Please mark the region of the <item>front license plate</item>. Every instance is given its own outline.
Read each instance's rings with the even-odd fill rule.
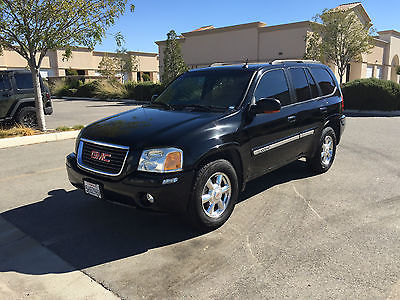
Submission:
[[[102,197],[101,189],[99,184],[91,183],[93,182],[84,181],[84,190],[86,194],[96,197],[101,199]]]

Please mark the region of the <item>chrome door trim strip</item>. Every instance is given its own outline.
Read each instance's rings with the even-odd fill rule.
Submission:
[[[258,155],[266,152],[289,143],[300,139],[314,134],[315,133],[315,129],[309,129],[293,136],[288,137],[276,142],[275,142],[262,146],[259,148],[253,150],[253,156],[257,156]]]
[[[314,134],[315,130],[313,129],[300,133],[299,137],[301,140],[301,138],[309,136]]]

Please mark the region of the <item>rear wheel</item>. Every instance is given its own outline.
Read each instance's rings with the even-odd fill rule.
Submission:
[[[198,228],[204,230],[211,230],[217,228],[226,222],[233,210],[237,200],[238,194],[238,182],[236,173],[234,167],[226,160],[221,159],[210,163],[202,167],[197,174],[194,186],[194,190],[189,205],[189,214],[190,222]]]
[[[306,159],[308,164],[315,172],[319,173],[323,173],[329,170],[333,163],[335,157],[336,151],[336,136],[334,131],[331,127],[327,127],[323,129],[319,142],[318,148],[315,152],[314,156]]]
[[[17,122],[18,123],[24,126],[34,128],[38,126],[37,118],[36,114],[36,110],[34,107],[28,106],[26,107],[24,107],[17,112],[16,120]]]

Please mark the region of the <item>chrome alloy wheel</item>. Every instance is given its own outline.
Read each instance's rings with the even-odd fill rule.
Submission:
[[[221,172],[217,172],[212,175],[207,181],[203,189],[202,196],[202,206],[203,210],[207,216],[213,218],[217,218],[221,216],[225,211],[229,203],[231,196],[231,183],[227,175]]]
[[[330,135],[326,135],[324,140],[321,151],[321,163],[326,166],[328,166],[332,160],[333,152],[334,143],[333,145],[333,139]]]

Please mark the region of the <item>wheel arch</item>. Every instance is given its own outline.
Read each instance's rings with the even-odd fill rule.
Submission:
[[[239,190],[243,190],[245,186],[243,163],[242,157],[238,148],[238,144],[226,144],[222,145],[216,146],[206,153],[196,162],[195,167],[196,171],[200,170],[203,166],[213,161],[220,159],[224,159],[230,162],[234,168],[236,172],[238,179],[239,186]]]
[[[24,98],[26,99],[22,99],[18,100],[14,107],[12,109],[9,115],[13,118],[15,117],[18,111],[24,107],[30,106],[35,107],[35,102],[34,98]]]
[[[324,125],[322,128],[330,127],[334,130],[336,137],[336,144],[338,145],[340,141],[341,137],[340,132],[340,121],[339,116],[335,116],[325,121]]]

